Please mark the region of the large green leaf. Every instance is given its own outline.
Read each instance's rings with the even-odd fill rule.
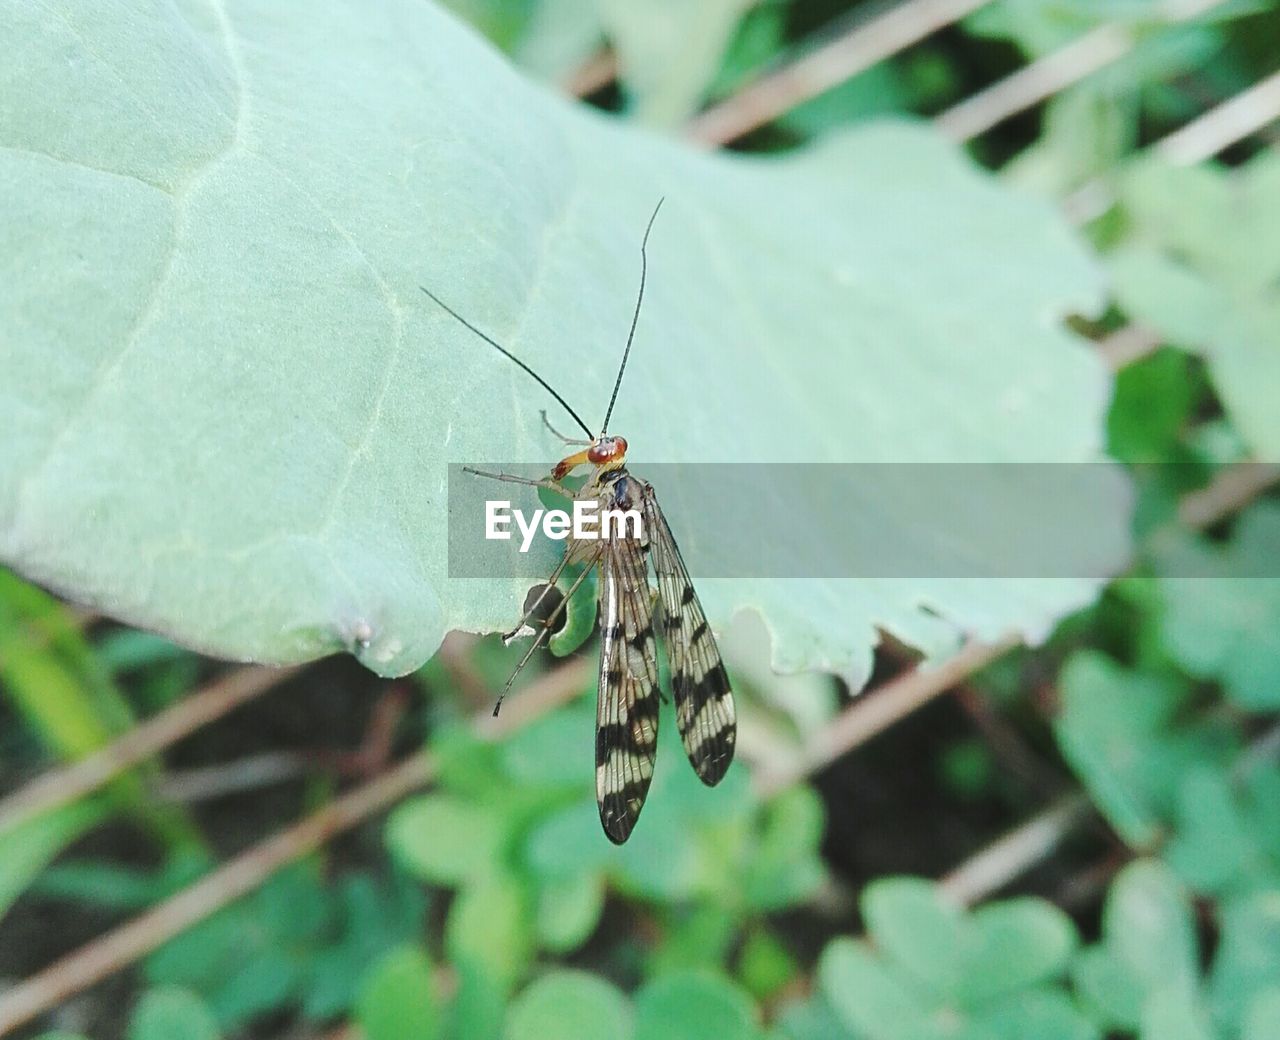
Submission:
[[[3,0],[8,54],[0,72],[0,285],[0,559],[69,595],[205,650],[239,658],[292,662],[347,648],[381,674],[405,673],[431,655],[448,629],[494,630],[511,624],[528,580],[449,580],[446,550],[447,461],[551,461],[561,447],[538,423],[546,394],[417,291],[423,283],[560,384],[593,423],[602,415],[636,290],[639,231],[658,196],[668,199],[650,248],[650,282],[635,352],[613,425],[631,439],[633,460],[762,462],[1092,460],[1099,451],[1110,379],[1094,355],[1060,326],[1063,315],[1099,305],[1100,275],[1074,236],[1045,204],[1010,193],[923,127],[876,125],[783,160],[704,154],[586,111],[526,81],[470,30],[423,0],[281,8],[261,0],[30,5]],[[867,581],[743,579],[699,583],[713,623],[756,607],[772,627],[775,665],[865,671],[878,626],[938,654],[966,632],[989,637],[1015,627],[1034,638],[1095,593],[1097,580],[922,578]],[[901,478],[876,497],[885,530],[931,531],[939,513]],[[1123,508],[1101,516],[1100,542],[1124,540]]]

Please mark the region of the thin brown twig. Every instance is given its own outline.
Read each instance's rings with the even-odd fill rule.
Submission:
[[[1156,350],[1164,341],[1160,333],[1148,327],[1136,323],[1124,326],[1095,342],[1095,348],[1110,369],[1117,371],[1147,356]]]
[[[865,22],[772,73],[764,75],[724,101],[706,109],[686,125],[687,137],[702,144],[721,145],[744,135],[904,49],[989,2],[985,0],[904,0],[884,13]]]
[[[422,753],[408,758],[374,779],[359,785],[316,812],[254,846],[154,908],[76,950],[31,977],[0,994],[0,1036],[4,1036],[70,997],[140,959],[178,934],[259,887],[278,870],[381,811],[433,778],[436,765],[430,754]],[[498,739],[570,699],[582,689],[586,662],[575,661],[537,680],[511,705],[517,709],[495,719],[485,710],[476,718],[476,730],[488,739]]]
[[[1091,804],[1082,794],[1074,793],[1061,798],[1029,820],[985,847],[945,875],[938,884],[945,894],[964,905],[972,905],[994,894],[1052,853],[1069,833],[1091,814]]]
[[[1215,106],[1151,146],[1155,153],[1178,165],[1191,165],[1211,158],[1223,150],[1258,132],[1280,117],[1280,71]],[[1076,189],[1062,201],[1063,211],[1072,222],[1083,225],[1107,212],[1116,201],[1114,189],[1099,176]]]
[[[1153,145],[1154,150],[1175,163],[1189,164],[1207,159],[1254,132],[1280,115],[1280,73],[1276,73],[1256,86],[1220,104]],[[1109,367],[1117,371],[1155,351],[1165,340],[1157,330],[1135,323],[1123,327],[1097,342],[1096,347]],[[1083,224],[1107,211],[1116,200],[1111,188],[1097,179],[1074,192],[1063,201],[1063,210],[1074,223]],[[1183,509],[1194,511],[1197,507],[1184,501]],[[1188,496],[1193,504],[1196,496]]]
[[[791,64],[751,84],[732,97],[700,114],[687,127],[690,136],[705,143],[724,144],[758,127],[969,12],[946,12],[947,6],[908,2],[866,23]],[[935,127],[955,140],[965,141],[1124,56],[1134,47],[1134,35],[1124,26],[1110,24],[1101,26],[952,107],[934,120]],[[1154,147],[1173,160],[1188,163],[1208,158],[1280,116],[1280,71],[1169,135]],[[1162,342],[1160,335],[1145,327],[1129,326],[1104,339],[1098,346],[1109,366],[1117,370],[1153,352]],[[1110,205],[1110,191],[1102,184],[1089,184],[1065,201],[1064,210],[1076,223],[1083,223]],[[1189,0],[1174,11],[1170,21],[1185,21],[1219,4],[1222,0]]]
[[[1133,47],[1133,34],[1121,25],[1104,23],[1063,47],[1027,64],[1005,78],[961,101],[935,118],[934,125],[940,132],[958,142],[969,141],[1013,115],[1026,109],[1119,59]]]
[[[1210,110],[1166,137],[1155,146],[1158,153],[1176,164],[1189,165],[1209,159],[1233,144],[1254,134],[1280,118],[1280,70]]]
[[[1200,528],[1208,527],[1237,512],[1263,492],[1280,481],[1280,464],[1243,462],[1221,469],[1206,487],[1186,495],[1179,502],[1178,517],[1181,522],[1191,527]]]
[[[1115,874],[1126,864],[1132,860],[1132,856],[1122,847],[1113,847],[1092,863],[1063,880],[1054,890],[1051,900],[1055,905],[1069,913],[1078,913],[1098,904]]]
[[[943,891],[963,904],[974,904],[996,893],[1051,854],[1071,832],[1085,822],[1096,819],[1091,802],[1080,792],[1063,797],[1022,825],[988,845],[947,874],[940,882]],[[1089,868],[1083,875],[1064,886],[1064,901],[1076,903],[1087,894],[1104,890],[1111,876],[1136,854],[1150,852],[1155,849],[1132,850],[1117,841],[1115,848],[1099,863]],[[1238,780],[1259,763],[1272,761],[1280,752],[1280,723],[1251,740],[1238,759],[1232,772]]]
[[[978,3],[926,3],[921,0],[908,0],[881,16],[861,25],[806,56],[746,86],[741,92],[696,116],[687,127],[688,136],[705,143],[724,144],[768,122],[976,8]],[[952,107],[934,120],[936,128],[954,139],[965,141],[1122,57],[1134,46],[1134,35],[1122,25],[1105,24]],[[1280,77],[1279,73],[1198,118],[1154,147],[1178,161],[1194,161],[1216,153],[1280,114]],[[1129,326],[1100,341],[1099,348],[1108,365],[1116,370],[1153,352],[1162,342],[1160,335],[1145,327]],[[1063,208],[1076,223],[1083,223],[1109,206],[1109,189],[1094,183],[1072,194]],[[1217,5],[1222,0],[1190,0],[1174,11],[1171,21],[1184,21]]]
[[[580,98],[587,97],[602,89],[614,80],[618,74],[618,63],[616,54],[610,49],[602,48],[575,71],[564,84],[564,88],[567,93]]]
[[[277,784],[303,776],[310,770],[325,770],[343,777],[368,778],[382,773],[389,765],[396,730],[407,711],[408,692],[404,683],[391,683],[376,699],[359,746],[352,750],[270,751],[199,768],[166,772],[153,786],[153,791],[161,800],[189,803],[214,799]]]
[[[757,773],[756,788],[761,797],[768,797],[790,786],[875,736],[1020,643],[1018,636],[1010,635],[994,643],[968,642],[953,656],[935,667],[919,667],[861,694],[790,761]]]
[[[980,851],[945,876],[940,883],[944,891],[963,904],[973,904],[993,894],[1052,853],[1069,833],[1092,815],[1090,803],[1079,793],[1061,798],[1034,818]],[[1194,527],[1209,526],[1236,511],[1263,490],[1280,480],[1280,466],[1251,463],[1225,470],[1208,488],[1184,498],[1179,514],[1184,523]],[[1246,752],[1247,761],[1275,753],[1280,747],[1280,725],[1257,739]],[[1107,860],[1113,873],[1127,858]]]
[[[478,704],[492,699],[492,691],[473,661],[473,651],[482,638],[474,633],[455,630],[447,633],[437,652],[437,658],[448,674],[454,685],[462,692],[469,703]]]
[[[278,784],[304,775],[308,766],[307,758],[296,751],[270,751],[203,767],[167,772],[152,786],[152,793],[163,801],[189,803],[207,801]]]
[[[1058,794],[1069,785],[1066,779],[1038,755],[1013,724],[996,710],[991,700],[971,684],[963,682],[955,686],[955,700],[983,739],[998,763],[1006,770],[1018,778],[1029,788],[1045,796]]]
[[[1031,107],[1120,59],[1134,48],[1138,39],[1131,29],[1119,23],[1106,23],[1098,26],[1060,48],[1033,61],[1001,80],[961,101],[938,116],[933,123],[945,135],[959,142],[969,141],[1014,115]],[[1224,0],[1187,0],[1169,12],[1168,22],[1174,24],[1187,21],[1220,4]]]
[[[381,773],[389,764],[397,729],[408,709],[410,697],[406,682],[397,682],[388,685],[378,697],[369,716],[360,744],[353,750],[326,750],[312,752],[310,757],[343,776],[370,777]]]
[[[1151,146],[1155,153],[1178,165],[1191,165],[1211,158],[1227,148],[1258,132],[1280,117],[1280,72],[1276,72],[1236,95],[1216,105]],[[1084,224],[1106,212],[1116,202],[1112,187],[1101,178],[1095,178],[1074,191],[1063,202],[1063,210],[1073,223]]]
[[[82,629],[88,628],[104,617],[100,612],[88,607],[72,603],[65,603],[64,608],[73,624]]]
[[[261,885],[281,867],[296,860],[425,783],[431,777],[434,764],[424,756],[414,756],[376,779],[352,790],[305,819],[263,841],[164,902],[98,938],[0,995],[0,1036],[4,1036],[71,996],[119,971],[185,930]]]
[[[297,674],[299,668],[241,667],[225,674],[203,688],[139,724],[112,743],[76,762],[44,774],[0,802],[0,834],[38,815],[67,804],[100,788],[122,772],[142,762],[178,740]]]

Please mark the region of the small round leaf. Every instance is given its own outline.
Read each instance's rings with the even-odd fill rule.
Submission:
[[[728,980],[712,975],[682,974],[661,977],[647,984],[636,996],[636,1025],[634,1040],[759,1040],[758,1014],[749,997]]]
[[[404,948],[390,952],[371,970],[363,984],[357,1002],[354,1016],[365,1040],[434,1040],[439,1035],[440,1023],[439,1013],[434,997],[430,963],[424,953],[414,948]]]
[[[210,1010],[195,994],[187,990],[174,987],[150,990],[144,995],[134,1012],[128,1031],[128,1040],[218,1040],[220,1033]]]
[[[626,996],[611,984],[595,976],[579,971],[559,970],[545,975],[526,988],[511,1004],[507,1014],[504,1040],[545,1040],[553,1037],[557,1040],[629,1040],[632,1034],[632,1012]]]

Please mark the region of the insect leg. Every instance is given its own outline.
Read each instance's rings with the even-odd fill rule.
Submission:
[[[504,473],[497,473],[479,470],[465,465],[461,470],[466,473],[500,481],[545,488],[563,494],[565,490],[563,486],[548,478],[538,479],[532,479]]]
[[[502,640],[505,645],[509,645],[517,636],[537,610],[550,590],[555,587],[558,580],[569,562],[568,553],[561,560],[547,580],[542,591],[534,602],[524,613],[514,628],[503,635]]]
[[[552,425],[548,417],[547,411],[544,409],[540,412],[543,423],[548,430],[564,443],[569,445],[586,446],[592,444],[592,441],[572,438],[563,434]]]
[[[551,634],[552,627],[571,599],[584,582],[591,569],[587,566],[574,582],[561,602],[551,614],[505,684],[498,698],[493,711],[493,717],[498,716],[502,703],[517,677],[527,664],[533,654]]]

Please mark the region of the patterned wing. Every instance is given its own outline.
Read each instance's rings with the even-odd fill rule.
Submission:
[[[678,726],[687,755],[701,780],[712,787],[723,778],[732,760],[736,741],[736,717],[729,681],[716,644],[682,558],[651,487],[645,485],[643,514],[662,605],[662,625],[671,667]]]
[[[599,597],[601,625],[601,643],[596,760],[597,794],[601,822],[608,837],[617,845],[627,841],[641,811],[651,782],[656,748],[659,705],[652,609],[645,559],[646,541],[638,538],[615,538],[601,542]]]

